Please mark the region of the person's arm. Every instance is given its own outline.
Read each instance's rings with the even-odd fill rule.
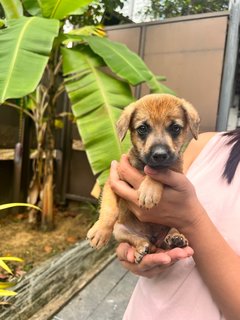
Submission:
[[[232,249],[219,232],[208,216],[206,212],[194,194],[191,186],[184,175],[180,175],[173,172],[169,173],[160,173],[152,174],[153,170],[146,170],[151,177],[167,185],[177,191],[181,194],[186,196],[185,201],[179,202],[177,207],[178,198],[171,202],[167,195],[165,199],[169,202],[163,206],[163,210],[159,209],[161,218],[157,222],[169,225],[175,225],[187,238],[194,251],[193,257],[200,274],[210,291],[219,308],[228,320],[240,320],[240,258]],[[170,192],[171,195],[177,197],[177,193]],[[182,198],[179,194],[179,200]]]
[[[131,209],[141,221],[147,221],[177,227],[188,239],[194,251],[194,258],[197,267],[219,308],[228,320],[240,320],[240,259],[223,238],[211,221],[203,208],[197,198],[194,188],[190,182],[184,175],[170,171],[155,171],[147,167],[145,172],[151,176],[155,180],[160,181],[166,185],[161,202],[157,207],[151,210],[143,210],[138,207],[137,196],[136,190],[141,182],[141,177],[135,169],[131,168],[127,161],[126,157],[123,157],[120,171],[121,178],[129,183],[134,187],[132,188],[123,181],[118,179],[116,175],[116,162],[111,170],[112,182],[112,187],[115,192],[128,201]],[[119,249],[118,255],[123,257],[123,250]],[[151,262],[147,265],[150,269]],[[122,171],[121,167],[125,167]]]

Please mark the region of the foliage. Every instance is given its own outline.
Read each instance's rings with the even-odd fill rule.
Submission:
[[[17,294],[13,291],[7,290],[8,288],[12,287],[17,283],[13,282],[0,282],[0,296],[12,296]],[[19,258],[15,257],[9,257],[0,257],[0,267],[10,274],[12,274],[12,270],[9,267],[5,262],[6,261],[23,262],[23,260]],[[39,210],[39,208],[25,203],[12,203],[8,204],[4,204],[0,205],[0,210],[9,209],[7,208],[23,206],[30,207],[35,207],[35,209]]]
[[[16,292],[9,290],[7,290],[7,289],[16,285],[16,282],[0,282],[0,296],[11,296],[16,295]],[[13,274],[11,269],[9,267],[5,262],[6,261],[23,262],[23,260],[19,258],[15,257],[0,257],[0,267],[4,269],[7,273],[12,274]]]
[[[111,14],[112,13],[117,9],[122,9],[124,4],[127,0],[98,0],[100,1],[95,1],[91,2],[88,6],[75,13],[74,15],[70,16],[69,17],[69,21],[74,25],[79,26],[77,27],[88,25],[94,25],[103,24],[104,19],[107,14]]]
[[[179,16],[183,16],[193,14],[206,13],[210,12],[217,11],[227,10],[229,1],[227,0],[151,0],[149,5],[144,9],[144,13],[145,17],[151,17],[151,19],[168,18]]]
[[[0,205],[0,210],[3,210],[8,209],[14,207],[20,207],[18,206],[25,207],[29,207],[33,208],[37,210],[42,210],[39,207],[32,205],[28,203],[11,203],[9,204],[4,204]]]
[[[79,1],[65,0],[42,0],[37,2],[33,0],[22,0],[23,7],[19,6],[21,0],[0,0],[7,17],[5,25],[0,31],[0,103],[20,108],[5,99],[26,97],[22,100],[22,111],[29,115],[35,124],[38,150],[34,173],[29,192],[29,202],[42,207],[42,219],[43,225],[50,225],[53,220],[53,174],[54,122],[56,103],[66,88],[72,104],[72,107],[93,173],[97,175],[99,183],[103,184],[107,176],[110,162],[113,158],[118,159],[129,143],[120,144],[115,127],[115,123],[121,112],[122,108],[134,100],[131,90],[131,85],[135,86],[143,83],[147,84],[151,92],[170,92],[148,68],[142,60],[124,45],[107,39],[101,27],[87,26],[64,32],[64,24],[74,14],[85,13],[90,6],[96,5],[96,1],[90,4],[90,0]],[[115,0],[116,5],[122,1]],[[69,47],[69,42],[75,45]],[[65,80],[62,79],[62,70]]]

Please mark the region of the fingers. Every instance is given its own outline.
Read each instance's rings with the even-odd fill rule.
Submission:
[[[147,165],[144,170],[147,175],[148,175],[155,180],[156,180],[178,191],[182,191],[189,187],[190,185],[189,181],[186,177],[186,176],[181,173],[173,171],[168,169],[164,170],[155,170],[151,168]]]
[[[158,261],[158,262],[155,261],[154,256],[154,255],[146,255],[143,259],[140,264],[136,264],[135,261],[134,252],[135,254],[135,249],[128,244],[126,243],[121,243],[118,247],[116,251],[119,260],[124,268],[137,275],[149,278],[151,278],[156,275],[163,271],[165,268],[171,264],[171,259],[163,254],[159,254],[155,255],[156,256],[159,256]],[[160,264],[159,262],[160,260],[161,262]]]
[[[117,161],[113,161],[111,165],[110,176],[110,181],[111,187],[115,193],[119,195],[122,198],[135,204],[138,204],[138,198],[137,193],[135,189],[139,186],[142,180],[142,174],[140,173],[134,168],[129,164],[128,159],[126,155],[123,155],[119,164]],[[120,177],[119,175],[121,175],[121,179]],[[128,172],[129,169],[129,174]]]
[[[118,163],[117,161],[113,161],[111,165],[110,176],[110,184],[113,191],[119,196],[124,199],[128,201],[137,202],[137,194],[136,192],[129,184],[122,180],[120,180],[118,173]]]
[[[126,243],[121,243],[116,250],[118,258],[121,262],[122,266],[135,274],[146,277],[150,278],[156,275],[161,273],[172,265],[178,261],[192,256],[194,252],[191,247],[179,248],[175,248],[168,251],[165,251],[161,249],[158,249],[158,252],[144,256],[140,264],[134,264],[134,255],[135,249]]]
[[[194,254],[194,252],[192,248],[188,246],[187,247],[181,248],[175,248],[168,251],[167,252],[168,256],[170,257],[172,261],[176,261],[190,257]]]
[[[133,247],[132,247],[127,243],[120,243],[116,250],[117,255],[119,260],[122,261],[127,261],[131,263],[134,263],[135,259],[134,255],[134,251],[135,251]]]
[[[128,156],[124,154],[121,157],[118,168],[119,177],[123,180],[129,183],[134,189],[138,189],[143,179],[143,174],[140,173],[136,168],[132,167],[130,163],[129,164]]]

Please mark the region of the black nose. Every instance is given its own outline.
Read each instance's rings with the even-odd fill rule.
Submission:
[[[147,164],[153,167],[162,167],[160,166],[166,167],[170,165],[174,158],[168,147],[164,145],[158,145],[153,147],[148,155]]]
[[[159,150],[160,151],[156,151],[152,153],[151,157],[153,161],[154,162],[159,163],[163,161],[165,161],[169,159],[169,153],[167,151]]]

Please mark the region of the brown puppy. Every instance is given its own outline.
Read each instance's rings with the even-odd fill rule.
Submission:
[[[125,108],[117,123],[117,129],[121,142],[124,138],[129,128],[131,135],[132,147],[129,152],[129,160],[132,166],[143,172],[144,166],[147,165],[153,168],[168,168],[175,171],[182,172],[182,150],[186,140],[188,129],[192,132],[193,137],[197,140],[200,119],[197,112],[191,104],[184,100],[168,94],[149,94]],[[122,242],[128,242],[136,248],[135,260],[138,264],[148,252],[153,252],[158,247],[166,248],[181,247],[188,245],[188,240],[175,229],[171,229],[167,227],[150,223],[143,223],[138,220],[134,214],[129,211],[124,200],[118,198],[112,191],[108,180],[103,189],[101,206],[99,219],[89,231],[87,237],[93,247],[100,248],[108,242],[113,232],[117,241]],[[163,185],[155,181],[146,175],[138,190],[139,200],[139,205],[149,209],[159,203],[163,189]]]

